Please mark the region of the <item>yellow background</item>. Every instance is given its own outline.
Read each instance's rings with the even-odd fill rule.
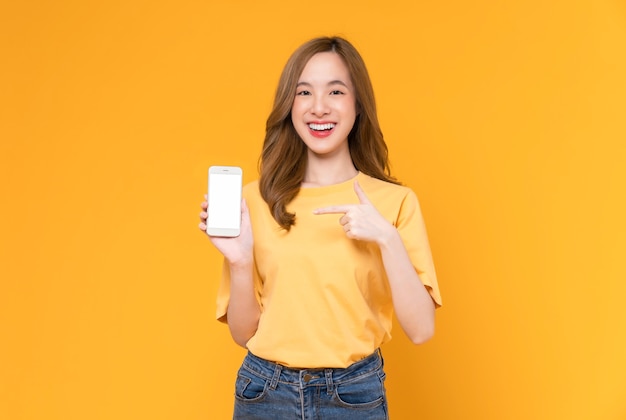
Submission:
[[[339,33],[354,42],[369,66],[395,174],[418,193],[428,226],[444,300],[438,314],[436,338],[424,346],[413,347],[397,328],[394,340],[384,348],[392,419],[626,419],[626,145],[626,4],[622,1],[375,1],[264,2],[244,1],[2,1],[0,8],[0,419],[228,419],[231,413],[234,376],[244,352],[232,342],[225,327],[213,320],[220,257],[196,226],[210,164],[242,165],[246,181],[254,180],[265,124],[280,71],[292,49],[313,36]]]

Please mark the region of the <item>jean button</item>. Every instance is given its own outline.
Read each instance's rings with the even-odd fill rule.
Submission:
[[[304,374],[303,379],[305,382],[309,382],[312,378],[312,375],[311,375],[307,373],[308,374]]]

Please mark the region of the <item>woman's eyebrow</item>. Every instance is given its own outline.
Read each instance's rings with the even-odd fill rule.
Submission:
[[[338,84],[348,88],[347,84],[341,80],[337,79],[338,80],[333,80],[327,83],[327,86],[330,86]],[[313,85],[310,83],[305,81],[301,81],[297,83],[296,87],[305,86],[311,87]]]
[[[348,85],[341,80],[334,80],[330,82],[329,81],[328,86],[329,86],[337,84],[341,85],[347,88],[348,88]]]

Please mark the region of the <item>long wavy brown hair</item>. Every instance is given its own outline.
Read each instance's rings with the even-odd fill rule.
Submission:
[[[275,96],[273,108],[266,122],[266,133],[262,153],[259,160],[260,179],[259,186],[261,195],[268,205],[274,218],[281,227],[288,231],[296,223],[296,215],[287,211],[286,207],[297,195],[304,179],[307,159],[306,146],[296,132],[291,119],[291,110],[295,97],[298,80],[305,66],[313,55],[323,52],[334,52],[342,58],[348,69],[355,91],[357,117],[348,138],[349,149],[354,166],[359,171],[372,177],[398,184],[390,172],[387,147],[378,121],[372,84],[363,59],[353,45],[341,37],[321,37],[310,40],[298,48],[291,56],[283,69]]]

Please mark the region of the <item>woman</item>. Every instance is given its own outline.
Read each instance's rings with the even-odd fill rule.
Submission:
[[[322,37],[307,42],[293,53],[282,72],[272,111],[268,119],[260,166],[260,179],[244,187],[241,236],[234,238],[209,238],[226,259],[218,299],[217,319],[227,323],[234,341],[249,350],[236,380],[234,419],[294,419],[298,418],[387,419],[388,411],[384,385],[385,376],[379,347],[390,339],[393,311],[407,336],[418,345],[433,336],[435,309],[441,302],[429,245],[417,198],[409,188],[399,185],[389,174],[387,150],[378,122],[372,86],[364,62],[354,47],[345,39]],[[202,203],[200,230],[206,230],[207,202]]]

